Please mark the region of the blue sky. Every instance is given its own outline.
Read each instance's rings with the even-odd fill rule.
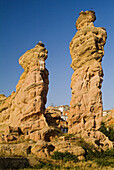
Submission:
[[[55,105],[70,104],[71,96],[71,90],[70,88],[71,78],[73,71],[70,67],[71,62],[71,58],[69,48],[69,44],[76,32],[75,23],[78,17],[80,11],[90,10],[94,10],[96,13],[96,17],[95,26],[100,27],[105,27],[107,31],[108,36],[107,41],[105,47],[105,53],[102,64],[104,73],[104,79],[102,87],[103,97],[103,105],[104,109],[109,109],[114,108],[114,43],[114,0],[61,0],[0,0],[0,93],[4,93],[7,97],[14,91],[17,83],[23,71],[22,67],[19,65],[18,60],[22,54],[24,54],[27,50],[32,48],[41,40],[44,44],[48,51],[48,58],[46,61],[46,67],[49,71],[49,82],[50,80],[47,102],[47,106],[53,104]]]

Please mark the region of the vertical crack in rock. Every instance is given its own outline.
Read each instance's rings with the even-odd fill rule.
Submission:
[[[89,139],[92,138],[91,140],[96,140],[101,134],[102,138],[107,138],[97,130],[101,127],[101,125],[103,108],[102,105],[102,98],[101,87],[103,79],[103,72],[101,64],[103,55],[104,55],[104,48],[103,48],[105,44],[107,36],[106,30],[104,28],[100,27],[95,27],[93,23],[96,19],[94,11],[87,11],[83,12],[83,10],[80,14],[79,18],[77,19],[76,24],[77,32],[73,38],[70,44],[70,52],[72,60],[71,67],[73,68],[74,72],[72,76],[71,81],[72,96],[70,104],[70,112],[68,120],[68,124],[69,128],[68,133],[75,134],[81,134],[81,136],[86,137],[91,136]],[[108,141],[110,146],[111,146],[110,141],[106,140]],[[96,136],[95,138],[92,136]]]

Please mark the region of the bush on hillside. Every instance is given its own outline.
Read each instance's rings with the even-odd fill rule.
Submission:
[[[74,155],[68,152],[67,151],[63,153],[61,152],[56,151],[52,154],[54,155],[51,155],[51,158],[57,160],[63,160],[64,162],[71,161],[78,162],[78,160],[77,156]]]
[[[101,132],[106,135],[109,139],[109,140],[114,141],[114,131],[113,127],[109,127],[109,128],[108,130],[105,126],[105,124],[106,123],[102,122],[101,127],[99,130]]]

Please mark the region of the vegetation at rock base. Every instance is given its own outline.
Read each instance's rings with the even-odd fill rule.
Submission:
[[[92,146],[88,144],[82,139],[81,141],[80,139],[80,146],[86,151],[85,154],[85,161],[91,160],[92,161],[96,162],[98,165],[103,166],[110,166],[114,168],[114,149],[103,151],[99,152],[101,151],[98,151]]]
[[[42,169],[43,168],[51,170],[56,169],[60,169],[60,166],[58,165],[54,165],[50,162],[45,162],[41,161],[40,164],[39,164],[35,166],[34,165],[34,169]]]
[[[102,122],[101,127],[99,130],[100,131],[104,134],[110,139],[108,140],[114,141],[114,128],[112,127],[110,127],[107,129],[104,122]]]
[[[87,155],[86,156],[86,160],[93,160],[98,164],[104,166],[110,166],[114,168],[114,150],[112,149],[113,150],[108,150],[104,152],[97,152],[99,151],[93,152],[89,150]]]
[[[54,155],[51,155],[51,158],[57,160],[63,160],[65,162],[71,161],[78,162],[78,158],[74,155],[68,152],[67,151],[63,153],[61,152],[56,151],[52,154]]]
[[[91,170],[95,169],[100,170],[113,170],[114,168],[114,150],[108,150],[104,152],[100,152],[96,151],[93,152],[88,145],[88,153],[86,153],[86,160],[84,161],[78,161],[77,157],[76,157],[68,152],[62,153],[57,151],[53,153],[52,158],[53,159],[47,160],[40,160],[38,164],[29,169],[24,168],[27,170],[39,169],[46,170]],[[85,147],[87,147],[86,145]]]

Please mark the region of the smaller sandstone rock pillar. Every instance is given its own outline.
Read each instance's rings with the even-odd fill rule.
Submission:
[[[102,113],[103,109],[102,104],[102,98],[101,87],[103,79],[103,72],[101,62],[102,62],[102,58],[104,54],[104,48],[103,48],[105,44],[107,36],[107,34],[104,28],[100,27],[99,28],[95,27],[93,23],[96,19],[94,11],[87,11],[83,12],[83,10],[80,14],[79,18],[77,19],[76,24],[77,32],[73,38],[70,44],[70,55],[71,53],[72,62],[71,67],[73,68],[74,72],[72,76],[71,81],[72,96],[70,104],[70,111],[68,120],[68,124],[69,128],[68,133],[89,135],[91,134],[90,132],[96,131],[100,128],[102,119]],[[93,133],[92,136],[94,136]]]
[[[23,112],[25,116],[25,112],[32,114],[37,114],[39,115],[44,114],[45,110],[46,99],[48,90],[48,83],[49,85],[48,76],[48,71],[45,67],[45,61],[47,58],[47,54],[48,52],[44,46],[44,45],[41,41],[32,49],[27,51],[24,55],[20,57],[19,62],[19,64],[23,67],[25,71],[26,77],[22,85],[22,90],[24,90],[23,97],[21,95],[22,101],[27,107],[26,106],[26,111],[24,110]],[[23,116],[23,120],[28,118],[26,113],[25,119]],[[22,76],[23,76],[22,74],[21,78],[22,80]]]
[[[40,41],[34,48],[27,51],[21,56],[19,60],[19,64],[23,67],[24,71],[21,76],[19,81],[16,87],[16,92],[13,92],[8,98],[4,98],[6,97],[2,95],[0,97],[1,102],[0,107],[0,126],[4,128],[0,130],[3,131],[7,131],[4,133],[8,140],[13,140],[18,139],[18,135],[24,134],[26,140],[27,139],[31,139],[35,141],[40,140],[44,140],[48,141],[58,133],[54,128],[50,127],[45,117],[45,106],[47,98],[48,86],[49,82],[48,77],[49,73],[47,69],[45,67],[45,61],[47,58],[47,54],[48,52],[45,47],[43,43]],[[15,137],[13,133],[17,134]]]

